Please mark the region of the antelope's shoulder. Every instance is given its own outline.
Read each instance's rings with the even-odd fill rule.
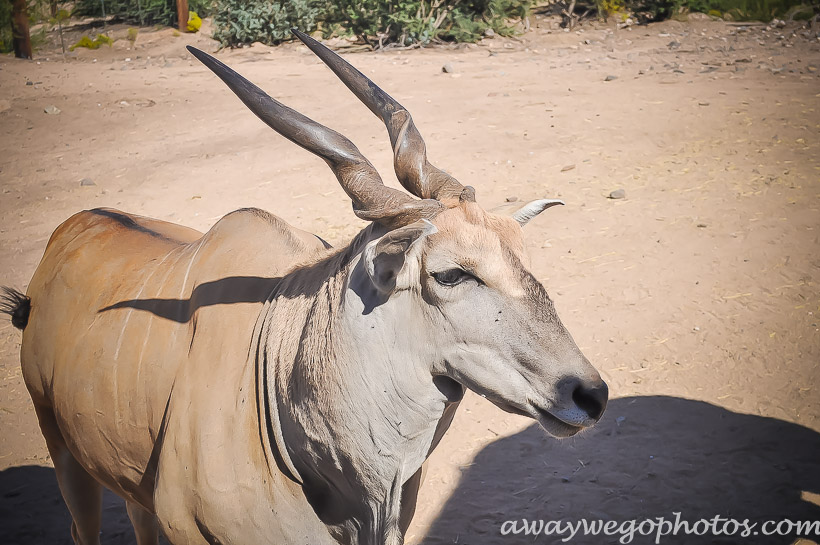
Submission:
[[[309,255],[315,252],[328,249],[329,245],[316,235],[296,228],[283,219],[262,209],[254,208],[243,208],[230,213],[221,218],[208,232],[205,236],[209,241],[230,244],[236,242],[249,247],[256,247],[269,253],[284,252],[295,255]]]

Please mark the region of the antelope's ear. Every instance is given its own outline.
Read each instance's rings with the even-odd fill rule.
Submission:
[[[398,276],[407,261],[407,257],[417,243],[433,233],[437,232],[437,228],[427,220],[422,220],[389,232],[379,239],[368,244],[363,253],[364,264],[368,275],[375,286],[380,292],[389,293],[395,289]]]
[[[506,203],[490,210],[490,212],[501,215],[506,215],[516,220],[522,227],[527,224],[530,220],[548,208],[557,205],[564,205],[564,201],[553,199],[539,199],[523,204],[519,202]]]

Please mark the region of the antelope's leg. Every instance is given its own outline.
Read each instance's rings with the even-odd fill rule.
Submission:
[[[158,522],[156,516],[139,505],[127,500],[126,504],[129,517],[135,530],[137,545],[158,545]]]
[[[405,535],[409,527],[415,513],[420,486],[424,480],[426,473],[426,461],[419,470],[405,482],[402,492],[401,511],[399,523],[402,535]]]
[[[68,449],[56,422],[52,409],[48,407],[35,405],[35,410],[53,462],[60,490],[72,517],[71,535],[76,545],[100,545],[102,486],[81,466]]]

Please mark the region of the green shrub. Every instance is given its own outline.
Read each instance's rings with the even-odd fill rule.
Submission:
[[[796,10],[802,12],[806,11],[813,13],[812,7],[804,5],[805,0],[625,0],[625,8],[630,12],[637,15],[640,20],[661,20],[682,13],[685,21],[685,12],[698,12],[716,16],[727,14],[734,20],[740,21],[749,20],[757,20],[767,22],[775,18],[783,18]]]
[[[176,0],[122,0],[104,0],[105,12],[107,16],[115,16],[124,22],[131,24],[136,24],[172,26],[176,26],[177,19]],[[102,6],[100,0],[77,0],[72,14],[79,16],[102,16]],[[189,0],[189,10],[197,12],[200,16],[205,17],[213,13],[214,0]]]
[[[499,35],[510,36],[516,32],[510,21],[523,19],[530,11],[532,0],[340,0],[293,0],[289,1],[251,0],[218,0],[215,8],[214,35],[224,46],[239,46],[257,41],[268,44],[275,44],[291,38],[290,28],[297,27],[308,33],[319,26],[326,38],[335,35],[355,35],[376,48],[390,44],[409,45],[415,43],[425,44],[435,40],[456,41],[477,41],[489,28]]]
[[[734,20],[755,20],[768,22],[774,18],[782,17],[793,8],[802,4],[803,0],[686,0],[685,5],[689,10],[705,13],[712,11],[723,13],[730,13]]]
[[[510,20],[521,20],[527,16],[533,4],[532,0],[472,0],[465,2],[457,0],[340,0],[333,3],[327,18],[328,22],[340,25],[369,43],[383,45],[393,43],[408,45],[415,43],[425,44],[435,40],[466,42],[477,41],[489,29],[500,35],[509,36],[515,34],[515,28],[509,24]]]
[[[13,40],[11,28],[12,14],[12,4],[6,0],[0,0],[0,53],[7,53],[13,50]]]
[[[107,45],[111,46],[113,42],[111,38],[104,34],[99,34],[96,38],[92,39],[88,35],[83,35],[78,42],[69,47],[69,51],[73,51],[78,47],[97,50],[102,45]]]
[[[296,27],[306,32],[310,32],[316,28],[318,15],[326,9],[325,1],[307,0],[285,0],[281,1],[261,0],[218,0],[215,8],[214,23],[214,37],[224,46],[234,47],[257,42],[272,45],[291,38],[290,28]]]

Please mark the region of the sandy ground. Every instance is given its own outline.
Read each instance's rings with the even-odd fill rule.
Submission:
[[[521,417],[504,414],[486,401],[468,395],[446,439],[433,455],[408,543],[429,545],[555,542],[545,537],[500,536],[502,522],[513,519],[624,520],[681,514],[681,518],[820,519],[820,291],[820,43],[816,29],[745,27],[710,21],[671,22],[629,29],[587,28],[582,32],[549,31],[543,20],[519,40],[486,40],[478,46],[350,55],[351,60],[411,110],[436,164],[477,188],[479,201],[489,207],[508,198],[561,197],[568,206],[551,210],[526,227],[534,274],[547,286],[568,329],[611,386],[612,401],[601,425],[579,437],[558,443]],[[110,48],[78,52],[66,61],[52,48],[32,62],[0,57],[0,188],[0,283],[25,289],[54,227],[78,210],[105,205],[206,230],[224,213],[245,206],[259,206],[341,245],[362,226],[325,164],[264,127],[219,81],[184,52],[187,42],[215,50],[207,37],[142,31],[134,45],[122,38]],[[68,520],[22,379],[18,359],[20,333],[4,321],[0,328],[0,543],[69,543]],[[351,137],[389,181],[393,176],[385,129],[304,47],[288,46],[225,51],[218,56],[289,105]],[[123,507],[114,496],[106,499],[103,543],[134,543]],[[792,537],[742,539],[709,535],[668,537],[662,543],[792,543]],[[617,538],[578,537],[572,543],[610,543]],[[626,199],[606,198],[615,189],[624,189]],[[43,113],[51,105],[62,113]]]

